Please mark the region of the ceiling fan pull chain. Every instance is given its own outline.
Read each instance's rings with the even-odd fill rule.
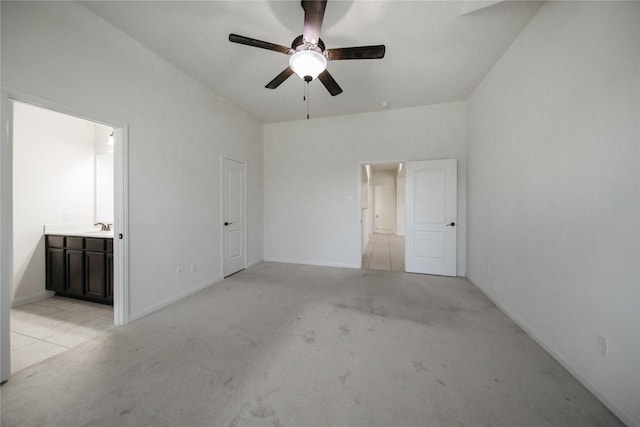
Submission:
[[[309,110],[310,96],[309,87],[309,83],[307,80],[306,85],[306,92],[307,110],[307,119],[308,121],[310,117]]]

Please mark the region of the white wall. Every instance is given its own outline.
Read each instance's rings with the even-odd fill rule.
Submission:
[[[468,277],[507,312],[629,424],[640,425],[640,347],[639,252],[640,38],[640,4],[623,2],[546,2],[468,100]],[[606,358],[596,351],[596,334],[608,337],[609,353]]]
[[[391,161],[454,158],[459,160],[458,273],[464,276],[465,256],[465,103],[447,104],[331,118],[264,125],[264,193],[265,259],[298,263],[356,267],[361,266],[360,215],[358,208],[359,161]]]
[[[248,260],[252,263],[262,259],[262,127],[258,122],[80,5],[72,2],[1,2],[2,82],[3,87],[47,100],[88,114],[102,122],[129,125],[129,194],[130,314],[135,318],[211,283],[221,279],[220,158],[222,153],[248,161]],[[176,266],[189,266],[194,261],[198,263],[197,272],[176,277]]]
[[[46,295],[45,288],[45,255],[43,225],[66,221],[91,223],[94,218],[94,160],[95,124],[86,121],[22,103],[14,103],[13,148],[13,196],[14,280],[12,293],[15,305]],[[68,218],[62,217],[65,211]]]

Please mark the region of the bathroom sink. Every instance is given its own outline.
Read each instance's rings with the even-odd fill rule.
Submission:
[[[83,224],[53,224],[49,225],[45,224],[43,230],[45,235],[71,236],[82,237],[107,238],[113,238],[114,234],[113,230],[106,231],[102,231],[100,226],[94,226],[93,223],[85,223]]]
[[[87,230],[77,230],[60,233],[58,234],[63,234],[69,236],[87,237],[106,238],[113,238],[114,234],[113,230],[107,231],[103,231],[99,229],[91,229]]]
[[[107,231],[97,230],[91,230],[86,233],[89,234],[94,235],[102,237],[113,237],[113,231],[111,230]]]

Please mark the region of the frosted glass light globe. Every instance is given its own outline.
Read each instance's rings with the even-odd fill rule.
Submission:
[[[289,61],[289,65],[294,72],[302,79],[304,80],[307,75],[314,79],[327,68],[327,60],[321,53],[311,50],[303,50],[297,52],[292,55]]]

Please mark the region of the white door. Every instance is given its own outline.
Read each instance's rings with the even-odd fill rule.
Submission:
[[[394,186],[388,185],[374,186],[374,210],[375,214],[374,223],[374,228],[376,233],[392,233],[395,223],[395,190]]]
[[[406,226],[405,249],[405,268],[406,272],[452,276],[456,276],[457,254],[456,250],[457,234],[456,230],[457,214],[457,164],[455,159],[445,160],[406,162]]]
[[[246,267],[246,207],[245,203],[246,185],[246,164],[232,159],[223,158],[222,173],[222,206],[223,236],[223,272],[224,278]]]

